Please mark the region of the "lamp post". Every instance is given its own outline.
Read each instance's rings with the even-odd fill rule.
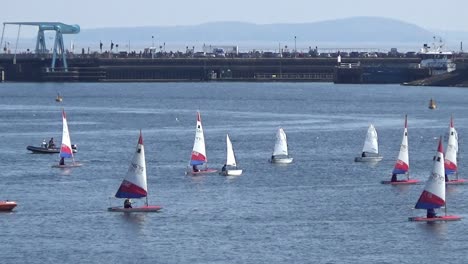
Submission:
[[[152,59],[154,59],[154,36],[152,36],[152,45],[150,49],[152,55]]]
[[[296,38],[298,37],[294,36],[294,43],[295,47],[294,50],[294,57],[296,58],[297,57],[297,53]]]

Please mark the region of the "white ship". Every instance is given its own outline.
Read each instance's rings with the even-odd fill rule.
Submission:
[[[441,74],[454,71],[456,68],[456,64],[452,60],[453,56],[453,52],[449,51],[443,51],[444,43],[440,37],[438,43],[436,43],[436,37],[434,37],[434,41],[431,48],[426,43],[418,54],[421,58],[420,66],[423,68],[427,68],[431,69],[431,74],[434,75]]]

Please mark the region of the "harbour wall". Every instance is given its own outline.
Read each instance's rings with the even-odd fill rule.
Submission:
[[[63,69],[60,61],[56,62],[59,67],[51,70],[51,58],[38,57],[32,54],[5,55],[0,56],[0,70],[3,74],[4,81],[28,82],[179,82],[232,81],[271,82],[279,81],[300,82],[369,83],[402,83],[428,77],[430,71],[419,67],[420,58],[343,58],[338,65],[337,58],[153,58],[107,58],[87,56],[67,58],[68,70]]]

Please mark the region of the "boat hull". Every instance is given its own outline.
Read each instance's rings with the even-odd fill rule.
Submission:
[[[242,174],[243,170],[239,169],[235,170],[230,170],[222,171],[221,174],[225,176],[240,176]]]
[[[377,162],[382,160],[384,158],[381,156],[377,156],[375,157],[355,157],[355,162]]]
[[[134,212],[157,212],[161,210],[162,208],[161,206],[157,206],[150,205],[146,206],[136,207],[131,208],[115,207],[110,207],[109,206],[108,211],[113,212],[125,212],[129,213]]]
[[[399,185],[406,185],[415,184],[419,183],[419,180],[414,179],[411,179],[407,180],[399,180],[394,182],[390,181],[381,181],[382,184]]]
[[[450,180],[446,182],[446,185],[461,185],[468,184],[468,180],[462,179],[457,179],[453,180]]]
[[[196,172],[192,170],[190,170],[186,171],[186,175],[190,175],[194,176],[208,174],[215,173],[219,170],[215,169],[207,168],[208,169],[203,169]]]
[[[32,153],[43,154],[49,154],[60,153],[60,148],[48,148],[32,146],[27,146],[27,150],[34,152]],[[73,153],[77,153],[77,150],[74,144],[72,147],[72,149]]]
[[[273,158],[275,159],[270,159],[270,162],[276,164],[288,164],[292,163],[293,159],[294,158]]]
[[[55,168],[61,168],[63,169],[70,168],[80,167],[84,164],[78,163],[73,163],[73,164],[57,165],[53,165],[50,167]]]
[[[421,217],[409,217],[408,219],[409,221],[420,222],[432,222],[451,221],[457,221],[461,220],[461,217],[452,215],[449,215],[445,216],[438,216],[433,218]]]
[[[3,212],[9,212],[13,210],[17,205],[17,203],[13,201],[0,201],[0,211]]]

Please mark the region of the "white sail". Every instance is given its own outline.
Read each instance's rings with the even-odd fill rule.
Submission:
[[[120,187],[116,194],[116,197],[121,198],[139,198],[147,196],[147,178],[146,169],[145,154],[142,135],[140,130],[140,136],[136,148],[135,152],[133,156],[126,175],[122,182]]]
[[[62,118],[63,124],[62,135],[62,139],[60,151],[60,157],[67,158],[73,158],[73,153],[71,143],[71,141],[68,128],[66,115],[64,110],[62,110]]]
[[[378,138],[377,133],[375,127],[371,124],[368,129],[362,152],[379,154],[378,143]]]
[[[447,148],[445,155],[445,161],[444,163],[446,172],[444,173],[447,174],[455,174],[457,171],[457,164],[458,142],[458,138],[457,133],[454,127],[453,120],[451,117],[449,129],[449,134]]]
[[[276,134],[276,140],[274,149],[273,154],[273,156],[283,155],[287,156],[288,154],[288,150],[286,134],[282,128],[279,128]]]
[[[237,166],[235,157],[232,144],[228,134],[226,136],[227,150],[227,154],[226,165],[229,166]]]
[[[199,165],[203,164],[207,162],[205,143],[203,129],[202,125],[201,120],[200,112],[197,112],[197,118],[196,131],[193,148],[193,152],[192,150],[190,165]]]

